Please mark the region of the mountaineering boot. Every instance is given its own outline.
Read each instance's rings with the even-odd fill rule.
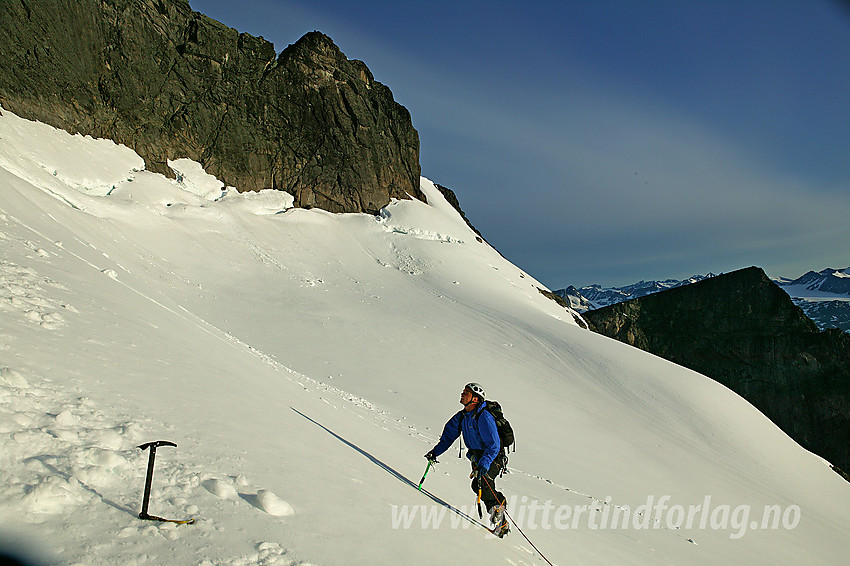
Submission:
[[[492,529],[493,534],[500,538],[502,538],[510,532],[509,524],[506,518],[502,518],[500,523]]]
[[[496,505],[491,509],[490,522],[495,526],[499,526],[504,519],[505,509],[504,505]]]

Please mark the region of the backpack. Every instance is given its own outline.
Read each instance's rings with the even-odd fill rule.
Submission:
[[[501,444],[501,448],[507,452],[510,446],[515,444],[515,439],[513,430],[508,420],[504,417],[502,409],[500,405],[497,401],[487,400],[485,408],[494,418]]]

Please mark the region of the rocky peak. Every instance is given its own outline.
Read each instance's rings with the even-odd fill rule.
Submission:
[[[311,80],[307,84],[314,88],[321,86],[339,85],[356,81],[371,89],[374,78],[366,65],[361,61],[348,59],[330,37],[318,31],[313,31],[302,36],[299,40],[282,51],[278,59],[278,65],[285,65],[289,64]]]
[[[393,198],[425,198],[419,188],[419,141],[408,111],[396,102],[388,88],[375,80],[363,62],[348,60],[328,36],[312,31],[277,55],[272,43],[232,29],[191,9],[184,0],[79,0],[73,3],[47,0],[36,2],[14,2],[0,11],[0,42],[5,48],[0,63],[0,104],[19,115],[78,133],[109,138],[132,148],[143,157],[149,170],[171,175],[167,160],[186,157],[196,160],[225,183],[240,190],[280,189],[294,194],[296,206],[315,206],[334,212],[377,212]]]

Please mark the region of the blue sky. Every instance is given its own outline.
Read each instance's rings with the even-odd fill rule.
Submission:
[[[611,285],[760,266],[773,276],[798,276],[810,269],[850,267],[850,9],[839,0],[652,0],[391,2],[387,1],[190,0],[193,8],[234,28],[272,40],[278,52],[312,29],[327,33],[350,59],[361,59],[411,113],[420,136],[422,175],[453,189],[472,223],[509,259],[552,289],[594,283]]]

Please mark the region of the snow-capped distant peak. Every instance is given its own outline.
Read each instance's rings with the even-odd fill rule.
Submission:
[[[776,281],[793,297],[809,298],[813,297],[824,298],[845,298],[850,295],[850,268],[840,269],[828,268],[819,272],[811,271],[796,279],[790,280]],[[840,297],[829,297],[836,294]]]

